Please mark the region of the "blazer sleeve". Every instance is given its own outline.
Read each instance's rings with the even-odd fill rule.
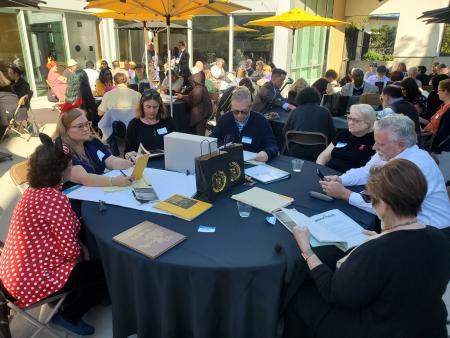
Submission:
[[[365,307],[378,297],[385,283],[386,277],[382,270],[383,261],[380,257],[380,251],[369,242],[362,245],[353,251],[344,263],[333,273],[329,267],[324,264],[321,264],[310,272],[319,292],[324,299],[331,304],[355,310]]]
[[[132,151],[137,151],[139,147],[139,145],[137,141],[137,124],[135,119],[133,119],[129,124],[127,128],[126,137],[125,153]]]

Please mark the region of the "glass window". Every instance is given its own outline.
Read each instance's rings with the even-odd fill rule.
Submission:
[[[266,62],[272,61],[273,55],[273,45],[274,27],[244,26],[247,22],[267,17],[274,14],[266,14],[264,15],[235,15],[234,18],[235,25],[240,27],[253,29],[253,32],[240,32],[239,28],[234,31],[234,48],[233,67],[235,70],[244,59],[244,57],[250,57],[253,61],[262,60]]]
[[[21,46],[16,13],[5,13],[1,12],[0,15],[0,31],[4,33],[0,35],[0,44],[3,48],[0,48],[0,70],[5,71],[5,69],[9,64],[14,63],[20,65],[24,70],[24,60]]]
[[[119,46],[120,56],[120,60],[132,60],[137,63],[141,63],[144,52],[144,46],[143,23],[137,23],[133,25],[133,22],[127,21],[123,21],[115,20],[118,30]],[[130,29],[130,25],[132,25],[134,29]],[[128,28],[123,28],[123,26],[127,26]]]
[[[67,62],[62,24],[62,15],[55,13],[48,13],[41,11],[25,11],[25,19],[27,32],[29,41],[28,42],[31,55],[37,93],[38,96],[46,95],[47,89],[46,79],[48,74],[48,70],[46,66],[48,57],[52,56],[58,61]]]
[[[194,17],[192,25],[193,27],[193,62],[198,61],[210,63],[214,63],[216,58],[223,58],[225,61],[224,69],[228,69],[228,56],[229,34],[228,30],[217,32],[212,29],[226,27],[229,25],[229,18],[225,16],[211,17],[201,16],[199,17]]]

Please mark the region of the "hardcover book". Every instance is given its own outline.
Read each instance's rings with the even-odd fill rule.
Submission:
[[[171,214],[177,217],[190,221],[197,217],[203,213],[207,210],[212,207],[212,204],[184,196],[183,195],[175,194],[169,198],[153,206],[154,207],[170,213]]]

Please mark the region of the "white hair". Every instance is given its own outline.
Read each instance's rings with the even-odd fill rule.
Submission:
[[[367,123],[369,126],[369,132],[373,131],[373,128],[374,124],[377,119],[377,114],[370,104],[355,104],[350,107],[350,112],[354,112],[360,114],[363,121]]]
[[[415,125],[413,121],[408,117],[406,115],[394,113],[383,118],[375,122],[374,129],[381,129],[388,130],[391,132],[391,136],[393,140],[403,141],[407,144],[407,148],[417,144],[417,135],[415,131]]]
[[[233,92],[231,98],[232,101],[241,101],[246,100],[251,101],[251,95],[250,91],[247,87],[243,86],[237,86]]]

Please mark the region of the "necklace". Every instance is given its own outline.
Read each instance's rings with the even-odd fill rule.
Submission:
[[[416,219],[402,223],[390,226],[385,227],[384,226],[383,231],[388,231],[398,227],[403,226],[410,225],[415,223],[418,221]]]

